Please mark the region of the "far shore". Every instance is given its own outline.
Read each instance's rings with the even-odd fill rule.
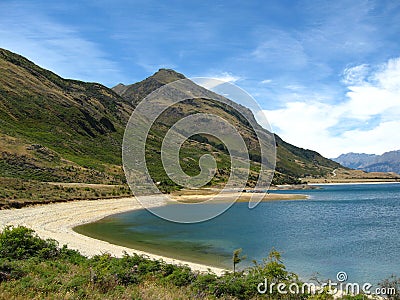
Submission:
[[[265,193],[255,193],[250,190],[246,192],[230,192],[218,193],[214,190],[210,189],[211,190],[185,190],[174,193],[171,196],[171,200],[178,202],[183,203],[200,203],[202,202],[207,203],[207,201],[212,199],[212,203],[225,202],[229,202],[233,199],[237,198],[236,202],[249,202],[253,195],[258,196],[262,194],[262,199],[259,201],[266,202],[274,201],[295,200],[303,200],[308,199],[308,195],[294,194]]]
[[[309,183],[310,186],[314,186],[333,185],[357,185],[376,184],[400,184],[400,181],[347,181],[345,182],[333,182],[315,183]]]
[[[97,221],[111,215],[144,208],[135,197],[126,197],[124,198],[118,198],[91,200],[82,200],[66,202],[61,202],[39,205],[29,206],[18,209],[10,209],[0,210],[0,230],[9,225],[20,226],[25,226],[34,230],[42,238],[50,238],[58,241],[60,245],[67,245],[69,248],[77,250],[83,255],[90,257],[104,253],[109,253],[116,257],[122,257],[125,253],[132,254],[145,255],[154,260],[162,260],[168,263],[180,265],[187,265],[192,269],[202,272],[211,271],[218,275],[222,274],[227,271],[223,269],[201,264],[171,258],[153,254],[117,245],[104,241],[95,239],[75,232],[73,228],[77,226]],[[305,199],[306,195],[276,194],[265,194],[265,201]],[[205,194],[189,195],[178,197],[181,200],[185,199],[189,203],[195,203],[204,201],[210,194],[204,191]],[[161,206],[167,204],[164,197],[157,195],[144,197],[155,206]],[[240,193],[239,202],[249,201],[252,193]],[[233,193],[224,193],[221,198],[221,201],[226,201],[233,196]]]

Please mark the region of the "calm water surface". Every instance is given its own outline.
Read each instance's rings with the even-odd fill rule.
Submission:
[[[87,235],[117,244],[197,262],[207,263],[231,268],[231,256],[234,249],[241,248],[248,257],[241,266],[250,265],[253,259],[260,261],[273,248],[282,252],[283,260],[288,269],[307,279],[318,272],[321,279],[334,278],[339,271],[346,271],[350,282],[370,282],[374,284],[394,273],[400,276],[400,184],[353,184],[351,185],[327,185],[318,190],[304,191],[285,191],[285,193],[307,194],[311,198],[307,200],[265,202],[250,210],[245,203],[237,203],[222,215],[212,220],[196,224],[178,224],[163,220],[144,210],[135,211],[112,216],[95,223],[80,226],[76,230]],[[159,210],[174,209],[174,205],[158,208]]]

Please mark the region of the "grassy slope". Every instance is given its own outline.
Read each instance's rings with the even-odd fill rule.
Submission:
[[[325,176],[337,168],[341,167],[339,164],[323,157],[314,151],[299,148],[283,141],[280,137],[275,136],[277,147],[277,171],[273,182],[277,184],[298,182],[298,178],[311,175],[316,177]],[[209,112],[214,113],[223,117],[230,121],[238,127],[246,142],[250,150],[250,154],[259,155],[259,150],[251,146],[257,144],[254,132],[246,125],[246,121],[242,119],[232,107],[223,107],[215,102],[196,99],[194,101],[188,101],[183,105],[178,105],[173,112],[168,114],[168,119],[164,119],[163,122],[169,125],[173,124],[173,121],[192,113],[199,112]],[[135,104],[146,95],[165,84],[184,78],[182,74],[177,73],[172,70],[160,69],[156,74],[138,83],[131,85],[119,85],[113,88],[115,92],[119,93],[125,99]],[[255,118],[249,110],[247,118]],[[221,160],[225,160],[224,156],[220,153]],[[207,142],[205,143],[214,146],[213,143]],[[256,169],[255,162],[252,169]],[[216,149],[217,153],[220,150]]]
[[[0,177],[42,181],[82,182],[116,184],[123,184],[125,180],[121,165],[121,144],[126,123],[136,104],[145,96],[161,86],[170,82],[184,78],[182,74],[163,69],[143,81],[127,86],[119,85],[112,90],[99,84],[64,79],[49,71],[43,69],[19,55],[0,49],[0,134]],[[162,138],[168,127],[183,116],[198,112],[206,112],[219,115],[229,120],[239,128],[249,148],[252,157],[250,185],[257,179],[257,156],[259,152],[254,132],[249,128],[245,119],[232,108],[204,99],[195,99],[169,109],[158,121],[151,131],[147,147],[147,158],[151,159],[149,167],[155,181],[160,181],[162,190],[172,190],[177,188],[163,171],[160,159],[160,149]],[[310,176],[314,177],[325,176],[340,166],[312,151],[302,149],[286,143],[276,136],[277,150],[277,170],[274,180],[274,184],[295,183],[301,177]],[[218,163],[218,172],[210,185],[222,185],[229,176],[230,162],[228,154],[221,142],[209,136],[194,137],[184,144],[181,151],[181,164],[183,169],[192,175],[199,173],[198,159],[203,154],[212,152]],[[248,110],[248,117],[254,118]]]
[[[98,183],[123,183],[121,163],[121,147],[124,128],[134,106],[106,87],[96,84],[63,79],[51,72],[44,70],[22,57],[5,50],[0,50],[0,69],[4,75],[0,80],[0,114],[1,118],[0,133],[3,137],[1,147],[2,160],[0,164],[0,176],[45,181],[58,181],[69,182],[76,181]],[[182,159],[182,167],[189,172],[196,172],[196,158],[212,150],[209,146],[193,141],[183,146],[182,155],[186,157],[193,156],[194,160]],[[169,81],[170,74],[160,72],[144,84],[137,84],[136,89],[141,96]],[[157,156],[164,128],[158,124],[151,133],[156,142],[148,145],[148,157]],[[163,182],[162,188],[169,189],[172,183],[162,170],[161,163],[149,165],[156,180]],[[227,155],[221,152],[223,168],[227,168],[225,164]],[[227,175],[222,175],[216,181],[223,181]]]
[[[72,181],[81,180],[92,182],[121,182],[122,178],[121,161],[120,155],[115,155],[119,150],[125,123],[132,109],[130,105],[115,93],[102,85],[62,79],[53,73],[42,69],[20,56],[4,50],[0,50],[0,70],[2,74],[0,78],[0,132],[4,138],[1,149],[3,159],[0,165],[0,175],[5,176],[12,174],[17,177],[27,179]],[[76,168],[79,175],[74,176],[68,172],[68,168]],[[13,143],[19,147],[9,147]],[[99,173],[93,176],[89,173]]]

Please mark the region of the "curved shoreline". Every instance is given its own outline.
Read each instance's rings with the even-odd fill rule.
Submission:
[[[112,215],[140,209],[145,209],[143,207],[135,197],[125,197],[123,198],[116,198],[92,200],[83,200],[45,204],[41,205],[29,206],[18,209],[14,209],[0,210],[0,231],[7,225],[24,226],[33,229],[40,237],[45,239],[49,238],[58,241],[60,246],[65,245],[72,249],[77,250],[83,255],[89,257],[105,253],[109,253],[116,257],[122,257],[125,253],[143,255],[155,260],[162,260],[168,263],[179,265],[186,265],[194,270],[202,272],[211,271],[219,276],[228,270],[211,266],[154,254],[144,251],[118,245],[81,234],[73,230],[74,227],[85,224],[91,223]],[[157,207],[169,204],[164,196],[158,195],[142,196],[147,206]],[[294,200],[294,198],[301,200],[305,199],[303,195],[269,194],[264,201]],[[194,199],[188,195],[178,197],[173,197],[175,201],[184,198],[190,202]],[[238,202],[246,201],[250,195],[244,193]],[[198,197],[202,200],[210,196],[200,195],[196,194],[194,198]],[[228,193],[222,196],[220,200],[224,201],[226,197],[233,196]]]
[[[116,257],[122,257],[125,253],[143,255],[147,256],[151,259],[157,260],[161,259],[167,263],[179,265],[186,265],[195,271],[205,272],[210,270],[219,276],[228,270],[223,269],[162,256],[117,245],[80,234],[74,231],[73,227],[84,224],[90,223],[111,215],[143,208],[139,202],[133,197],[126,198],[95,200],[85,200],[50,204],[5,210],[0,210],[0,227],[1,231],[6,225],[25,226],[34,230],[42,238],[50,238],[58,241],[60,245],[67,245],[69,248],[77,250],[83,255],[89,257],[105,253],[109,253]],[[154,206],[161,206],[166,204],[157,196],[147,196],[152,198],[155,204],[159,200]]]

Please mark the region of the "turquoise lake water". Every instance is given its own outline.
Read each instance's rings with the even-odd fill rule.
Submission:
[[[231,268],[231,257],[234,249],[241,248],[248,258],[241,264],[242,268],[250,264],[253,259],[260,261],[273,248],[282,252],[283,261],[288,270],[299,274],[305,281],[318,271],[320,279],[335,279],[338,272],[343,271],[347,273],[349,282],[368,282],[375,284],[393,274],[400,275],[400,184],[353,184],[349,185],[323,185],[319,190],[296,191],[285,191],[284,193],[306,194],[311,197],[307,200],[263,202],[253,209],[248,209],[247,203],[238,203],[217,218],[202,223],[192,224],[178,224],[163,220],[144,210],[133,211],[112,216],[98,222],[78,227],[76,231],[114,243],[169,256]],[[174,209],[174,204],[156,210]]]

